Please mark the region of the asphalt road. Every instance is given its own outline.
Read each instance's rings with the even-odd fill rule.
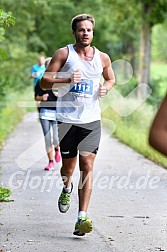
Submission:
[[[57,206],[57,202],[61,189],[61,179],[59,173],[61,164],[56,164],[54,171],[46,172],[42,169],[47,164],[47,160],[44,149],[44,142],[40,125],[37,119],[36,113],[29,113],[7,140],[0,157],[0,174],[1,186],[12,188],[12,196],[9,198],[15,201],[8,203],[1,203],[0,208],[0,252],[37,252],[87,252],[91,251],[98,252],[106,251],[117,252],[146,252],[167,251],[167,170],[153,163],[112,137],[103,129],[101,144],[95,163],[94,174],[94,186],[88,213],[93,222],[93,231],[83,237],[77,237],[72,235],[76,221],[78,200],[77,195],[77,186],[79,174],[77,165],[73,178],[74,184],[74,188],[70,210],[65,214],[60,213]]]

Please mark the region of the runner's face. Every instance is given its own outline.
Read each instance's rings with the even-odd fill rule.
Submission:
[[[86,20],[85,21],[81,21],[77,23],[77,27],[75,32],[73,32],[73,34],[76,40],[76,43],[84,47],[85,47],[91,44],[93,37],[93,25],[90,21]]]

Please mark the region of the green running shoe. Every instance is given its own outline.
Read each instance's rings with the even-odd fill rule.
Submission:
[[[75,225],[75,229],[73,233],[75,235],[80,236],[84,236],[86,232],[87,233],[88,233],[92,231],[92,227],[93,228],[91,219],[83,217],[79,218]]]
[[[58,203],[59,210],[61,213],[65,213],[69,210],[70,206],[70,203],[71,199],[70,199],[73,188],[73,184],[71,181],[71,192],[69,193],[65,192],[64,189],[63,189],[59,198]]]

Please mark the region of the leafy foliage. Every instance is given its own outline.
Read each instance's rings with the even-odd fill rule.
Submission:
[[[10,27],[10,26],[15,24],[15,19],[12,14],[13,13],[7,12],[9,13],[2,11],[4,10],[0,9],[0,42],[4,41],[5,33],[5,29]],[[7,59],[7,55],[0,47],[0,54],[3,58],[4,59],[6,60]]]
[[[8,199],[11,194],[11,192],[8,188],[4,188],[0,187],[0,202],[7,202],[12,201]]]
[[[13,16],[10,12],[8,13],[4,12],[1,8],[0,10],[0,27],[7,28],[11,27],[10,26],[10,25],[14,25],[15,24],[15,20]]]
[[[71,32],[70,22],[73,16],[81,12],[89,13],[95,16],[96,22],[93,44],[101,50],[109,54],[112,61],[122,58],[130,62],[134,70],[135,77],[138,73],[139,49],[139,39],[142,20],[142,9],[143,7],[149,10],[148,20],[152,25],[165,20],[166,0],[151,1],[151,0],[140,1],[129,0],[128,3],[124,0],[95,0],[91,2],[87,0],[80,0],[79,2],[75,0],[56,0],[58,1],[47,0],[43,1],[39,0],[31,0],[27,1],[19,0],[1,0],[0,23],[0,53],[2,57],[0,59],[1,68],[0,79],[0,88],[1,90],[0,99],[5,99],[6,90],[21,90],[28,86],[33,85],[28,76],[32,65],[36,63],[38,54],[42,53],[48,56],[52,56],[57,49],[66,45],[74,42]],[[165,41],[164,39],[163,49],[165,52]],[[154,57],[159,57],[159,54],[154,54]],[[166,54],[162,52],[161,56]],[[5,63],[2,59],[6,59]]]
[[[166,48],[167,40],[167,20],[166,22],[162,24],[158,24],[153,27],[152,34],[152,57],[155,62],[158,58],[158,61],[164,61],[162,62],[167,63],[167,52]]]

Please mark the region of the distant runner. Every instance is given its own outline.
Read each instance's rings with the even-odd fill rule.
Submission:
[[[57,163],[61,161],[61,156],[59,150],[59,144],[58,131],[56,113],[56,104],[58,93],[59,92],[52,92],[52,90],[42,90],[40,87],[40,82],[38,81],[35,87],[35,93],[34,97],[37,102],[39,102],[38,105],[39,118],[42,128],[45,140],[45,146],[48,158],[48,163],[45,167],[44,170],[53,170],[54,168],[54,158]],[[51,59],[52,58],[47,58],[45,61],[45,67],[47,67]]]

